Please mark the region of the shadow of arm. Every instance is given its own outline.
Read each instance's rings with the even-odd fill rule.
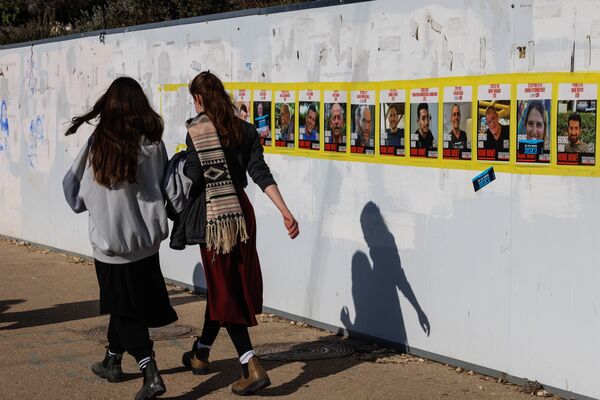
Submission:
[[[407,279],[403,269],[400,268],[398,284],[398,287],[403,294],[414,308],[417,313],[419,320],[420,325],[424,332],[429,336],[431,329],[430,324],[426,315],[422,309],[414,293],[410,284]]]

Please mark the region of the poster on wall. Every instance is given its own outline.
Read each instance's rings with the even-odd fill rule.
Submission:
[[[566,83],[559,85],[559,91],[557,113],[557,164],[562,165],[595,165],[596,122],[597,104],[597,84]]]
[[[443,129],[443,159],[467,160],[471,160],[471,144],[473,120],[472,119],[472,86],[453,86],[444,88]]]
[[[380,154],[384,155],[401,156],[405,156],[405,121],[406,93],[404,89],[388,89],[380,91]]]
[[[550,139],[552,84],[548,83],[528,83],[517,85],[517,162],[544,163],[549,163],[550,159]]]
[[[299,148],[305,149],[318,150],[320,149],[319,134],[320,92],[319,90],[299,90]]]
[[[295,91],[291,90],[277,90],[275,93],[275,133],[276,131],[275,143],[277,147],[281,147],[294,148],[295,126],[296,115],[295,108]]]
[[[265,146],[272,146],[271,125],[271,104],[272,92],[269,90],[254,90],[253,117],[254,124],[258,131],[260,138],[261,144]]]
[[[478,129],[477,160],[504,161],[509,161],[510,153],[510,139],[511,89],[510,84],[491,83],[487,85],[480,85],[478,88],[478,103],[477,107]]]
[[[236,115],[247,122],[251,122],[249,110],[250,110],[250,90],[244,89],[234,89],[232,92],[233,103],[235,107]]]
[[[374,129],[375,107],[375,90],[355,90],[351,92],[351,153],[360,154],[374,154],[375,134]]]
[[[325,151],[346,153],[346,126],[347,104],[347,92],[342,90],[324,90],[324,107],[325,111],[324,130],[324,143]]]
[[[438,103],[439,99],[438,92],[438,88],[420,88],[411,90],[411,117],[416,128],[411,128],[410,157],[415,157],[438,158],[437,146],[438,138]]]

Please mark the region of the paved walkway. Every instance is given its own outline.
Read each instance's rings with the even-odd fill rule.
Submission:
[[[103,343],[107,317],[98,315],[98,292],[94,268],[90,263],[60,254],[0,239],[0,399],[132,399],[141,384],[141,376],[132,357],[124,356],[123,366],[127,379],[123,383],[111,384],[93,375],[88,367],[104,355]],[[304,346],[316,351],[324,345],[342,351],[349,346],[357,350],[354,354],[341,358],[311,361],[263,361],[273,385],[259,392],[259,396],[306,399],[522,399],[531,398],[516,386],[498,383],[494,379],[466,372],[458,372],[452,367],[407,355],[394,353],[369,344],[340,338],[322,330],[296,325],[277,317],[263,315],[258,326],[250,331],[257,351],[272,353],[278,348],[297,350],[296,354],[303,353]],[[240,370],[234,349],[225,331],[221,332],[211,354],[211,374],[204,376],[194,376],[180,365],[181,354],[189,349],[204,315],[205,299],[169,285],[171,300],[179,316],[179,322],[154,332],[156,358],[167,387],[164,399],[236,399],[228,387],[239,377]]]

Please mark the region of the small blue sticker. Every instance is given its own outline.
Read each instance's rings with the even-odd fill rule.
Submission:
[[[493,167],[490,167],[472,179],[473,184],[475,192],[476,192],[490,183],[496,179]]]
[[[543,154],[543,150],[544,140],[519,140],[519,154],[535,154],[539,155]]]

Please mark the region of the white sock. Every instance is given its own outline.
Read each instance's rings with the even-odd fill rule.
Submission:
[[[203,344],[199,341],[197,341],[196,344],[197,349],[205,348],[210,349],[211,349],[211,346]]]
[[[247,364],[251,358],[255,355],[255,351],[254,350],[250,350],[245,353],[240,357],[239,358],[241,364]]]
[[[151,357],[146,357],[138,362],[138,364],[141,371],[150,361],[151,359]]]

